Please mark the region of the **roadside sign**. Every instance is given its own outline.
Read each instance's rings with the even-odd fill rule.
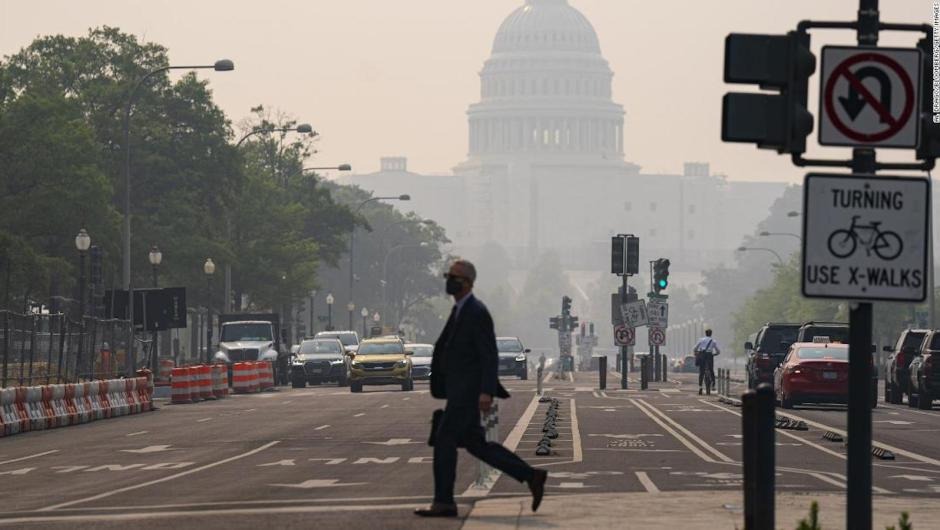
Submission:
[[[664,328],[668,327],[668,302],[661,300],[650,299],[646,304],[648,319],[648,323],[651,328],[653,327]]]
[[[922,58],[919,49],[824,46],[822,52],[819,127],[819,144],[830,146],[851,146],[913,148],[918,145],[920,122],[919,116]]]
[[[663,328],[651,326],[648,331],[648,335],[649,341],[650,346],[661,346],[665,345],[666,339],[665,332]]]
[[[645,300],[636,300],[638,301],[629,302],[620,306],[624,323],[633,328],[647,325],[648,321],[648,315]]]
[[[614,332],[615,346],[635,346],[635,329],[622,324],[614,327]]]
[[[927,267],[928,215],[930,207],[930,184],[924,178],[853,175],[807,174],[804,185],[802,256],[802,292],[806,297],[919,302],[927,297]]]

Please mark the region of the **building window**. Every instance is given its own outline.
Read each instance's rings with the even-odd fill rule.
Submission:
[[[624,203],[624,211],[628,212],[632,211],[632,202],[627,201],[627,202]]]
[[[650,208],[649,208],[651,212],[656,212],[657,208],[657,203],[653,202],[650,203]]]

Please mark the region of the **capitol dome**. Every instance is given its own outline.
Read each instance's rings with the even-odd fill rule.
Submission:
[[[477,166],[492,161],[531,156],[574,159],[605,164],[623,164],[623,108],[611,100],[611,86],[613,73],[602,55],[597,34],[588,19],[565,0],[525,0],[525,4],[514,11],[503,21],[494,39],[491,55],[481,71],[481,100],[469,107],[469,160],[464,165]]]

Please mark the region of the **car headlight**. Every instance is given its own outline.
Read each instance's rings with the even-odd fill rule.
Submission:
[[[397,360],[396,366],[403,367],[407,366],[408,365],[408,361],[403,359],[398,361]]]
[[[357,368],[361,368],[363,364],[358,361],[353,360],[351,363],[351,366]]]
[[[331,364],[342,364],[344,361],[340,359],[335,359],[330,361]]]
[[[522,362],[526,361],[526,356],[523,354],[521,354],[515,357],[516,362],[517,361]]]

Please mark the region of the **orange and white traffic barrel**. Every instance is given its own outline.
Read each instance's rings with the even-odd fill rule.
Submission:
[[[212,379],[212,369],[210,365],[199,365],[199,381],[200,397],[205,400],[214,400],[216,398],[213,392]]]
[[[189,373],[188,368],[182,367],[177,368],[173,368],[171,372],[171,403],[176,404],[188,404],[193,402],[190,394]]]
[[[251,372],[251,367],[249,362],[238,362],[233,364],[233,391],[237,394],[245,394],[250,392]]]
[[[190,394],[192,402],[196,403],[202,401],[202,400],[199,388],[199,380],[198,365],[196,366],[190,366],[186,368],[188,374]]]
[[[175,366],[175,361],[171,359],[163,359],[159,361],[159,370],[158,375],[156,379],[157,384],[168,384],[172,371]]]
[[[212,393],[215,398],[220,399],[226,396],[228,388],[223,375],[226,371],[225,366],[220,364],[212,364],[211,369]]]
[[[268,361],[261,361],[259,364],[259,386],[261,391],[273,390],[274,385],[273,382],[273,376],[272,363]]]
[[[260,383],[259,362],[249,362],[249,372],[250,376],[249,383],[249,392],[252,393],[259,392],[260,388]]]

